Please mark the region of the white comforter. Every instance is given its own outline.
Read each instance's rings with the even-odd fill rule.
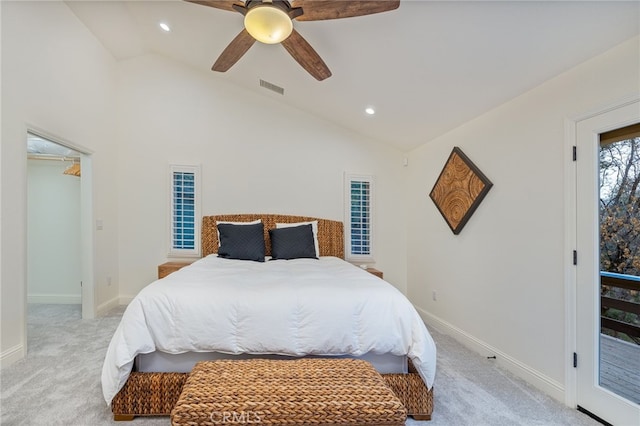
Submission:
[[[408,355],[428,387],[432,387],[436,365],[436,347],[418,313],[404,295],[391,285],[363,270],[335,257],[257,262],[222,259],[211,255],[144,288],[129,304],[107,350],[102,372],[103,395],[108,404],[126,382],[137,354],[159,351],[175,354],[187,352],[208,352],[294,355],[362,355],[369,352],[380,354]]]

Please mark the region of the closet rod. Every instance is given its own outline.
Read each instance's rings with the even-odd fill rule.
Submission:
[[[80,157],[69,157],[52,155],[40,154],[28,154],[27,158],[29,159],[40,160],[49,160],[65,162],[80,162]]]

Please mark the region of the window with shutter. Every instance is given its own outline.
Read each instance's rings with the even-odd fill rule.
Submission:
[[[345,216],[347,247],[346,253],[347,260],[355,261],[368,262],[373,261],[373,176],[367,175],[363,175],[347,174],[345,180]]]
[[[201,219],[200,215],[199,184],[199,166],[180,166],[172,165],[170,180],[171,184],[170,231],[170,245],[169,256],[200,257],[200,240],[199,223]]]

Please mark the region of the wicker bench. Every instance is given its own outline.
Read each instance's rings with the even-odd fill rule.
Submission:
[[[176,405],[171,414],[172,426],[193,425],[250,424],[281,425],[358,425],[366,426],[404,425],[406,418],[405,407],[370,363],[361,360],[316,358],[293,360],[266,360],[262,359],[209,361],[197,363],[188,378]]]

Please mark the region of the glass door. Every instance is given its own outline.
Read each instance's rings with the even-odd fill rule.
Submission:
[[[634,102],[623,107],[577,122],[576,208],[576,235],[577,259],[576,274],[577,400],[579,406],[605,421],[615,425],[640,425],[640,277],[640,161],[640,103]],[[638,130],[638,137],[623,133]]]
[[[600,350],[599,383],[602,387],[640,405],[640,123],[600,134],[599,149],[599,169],[600,289]]]

